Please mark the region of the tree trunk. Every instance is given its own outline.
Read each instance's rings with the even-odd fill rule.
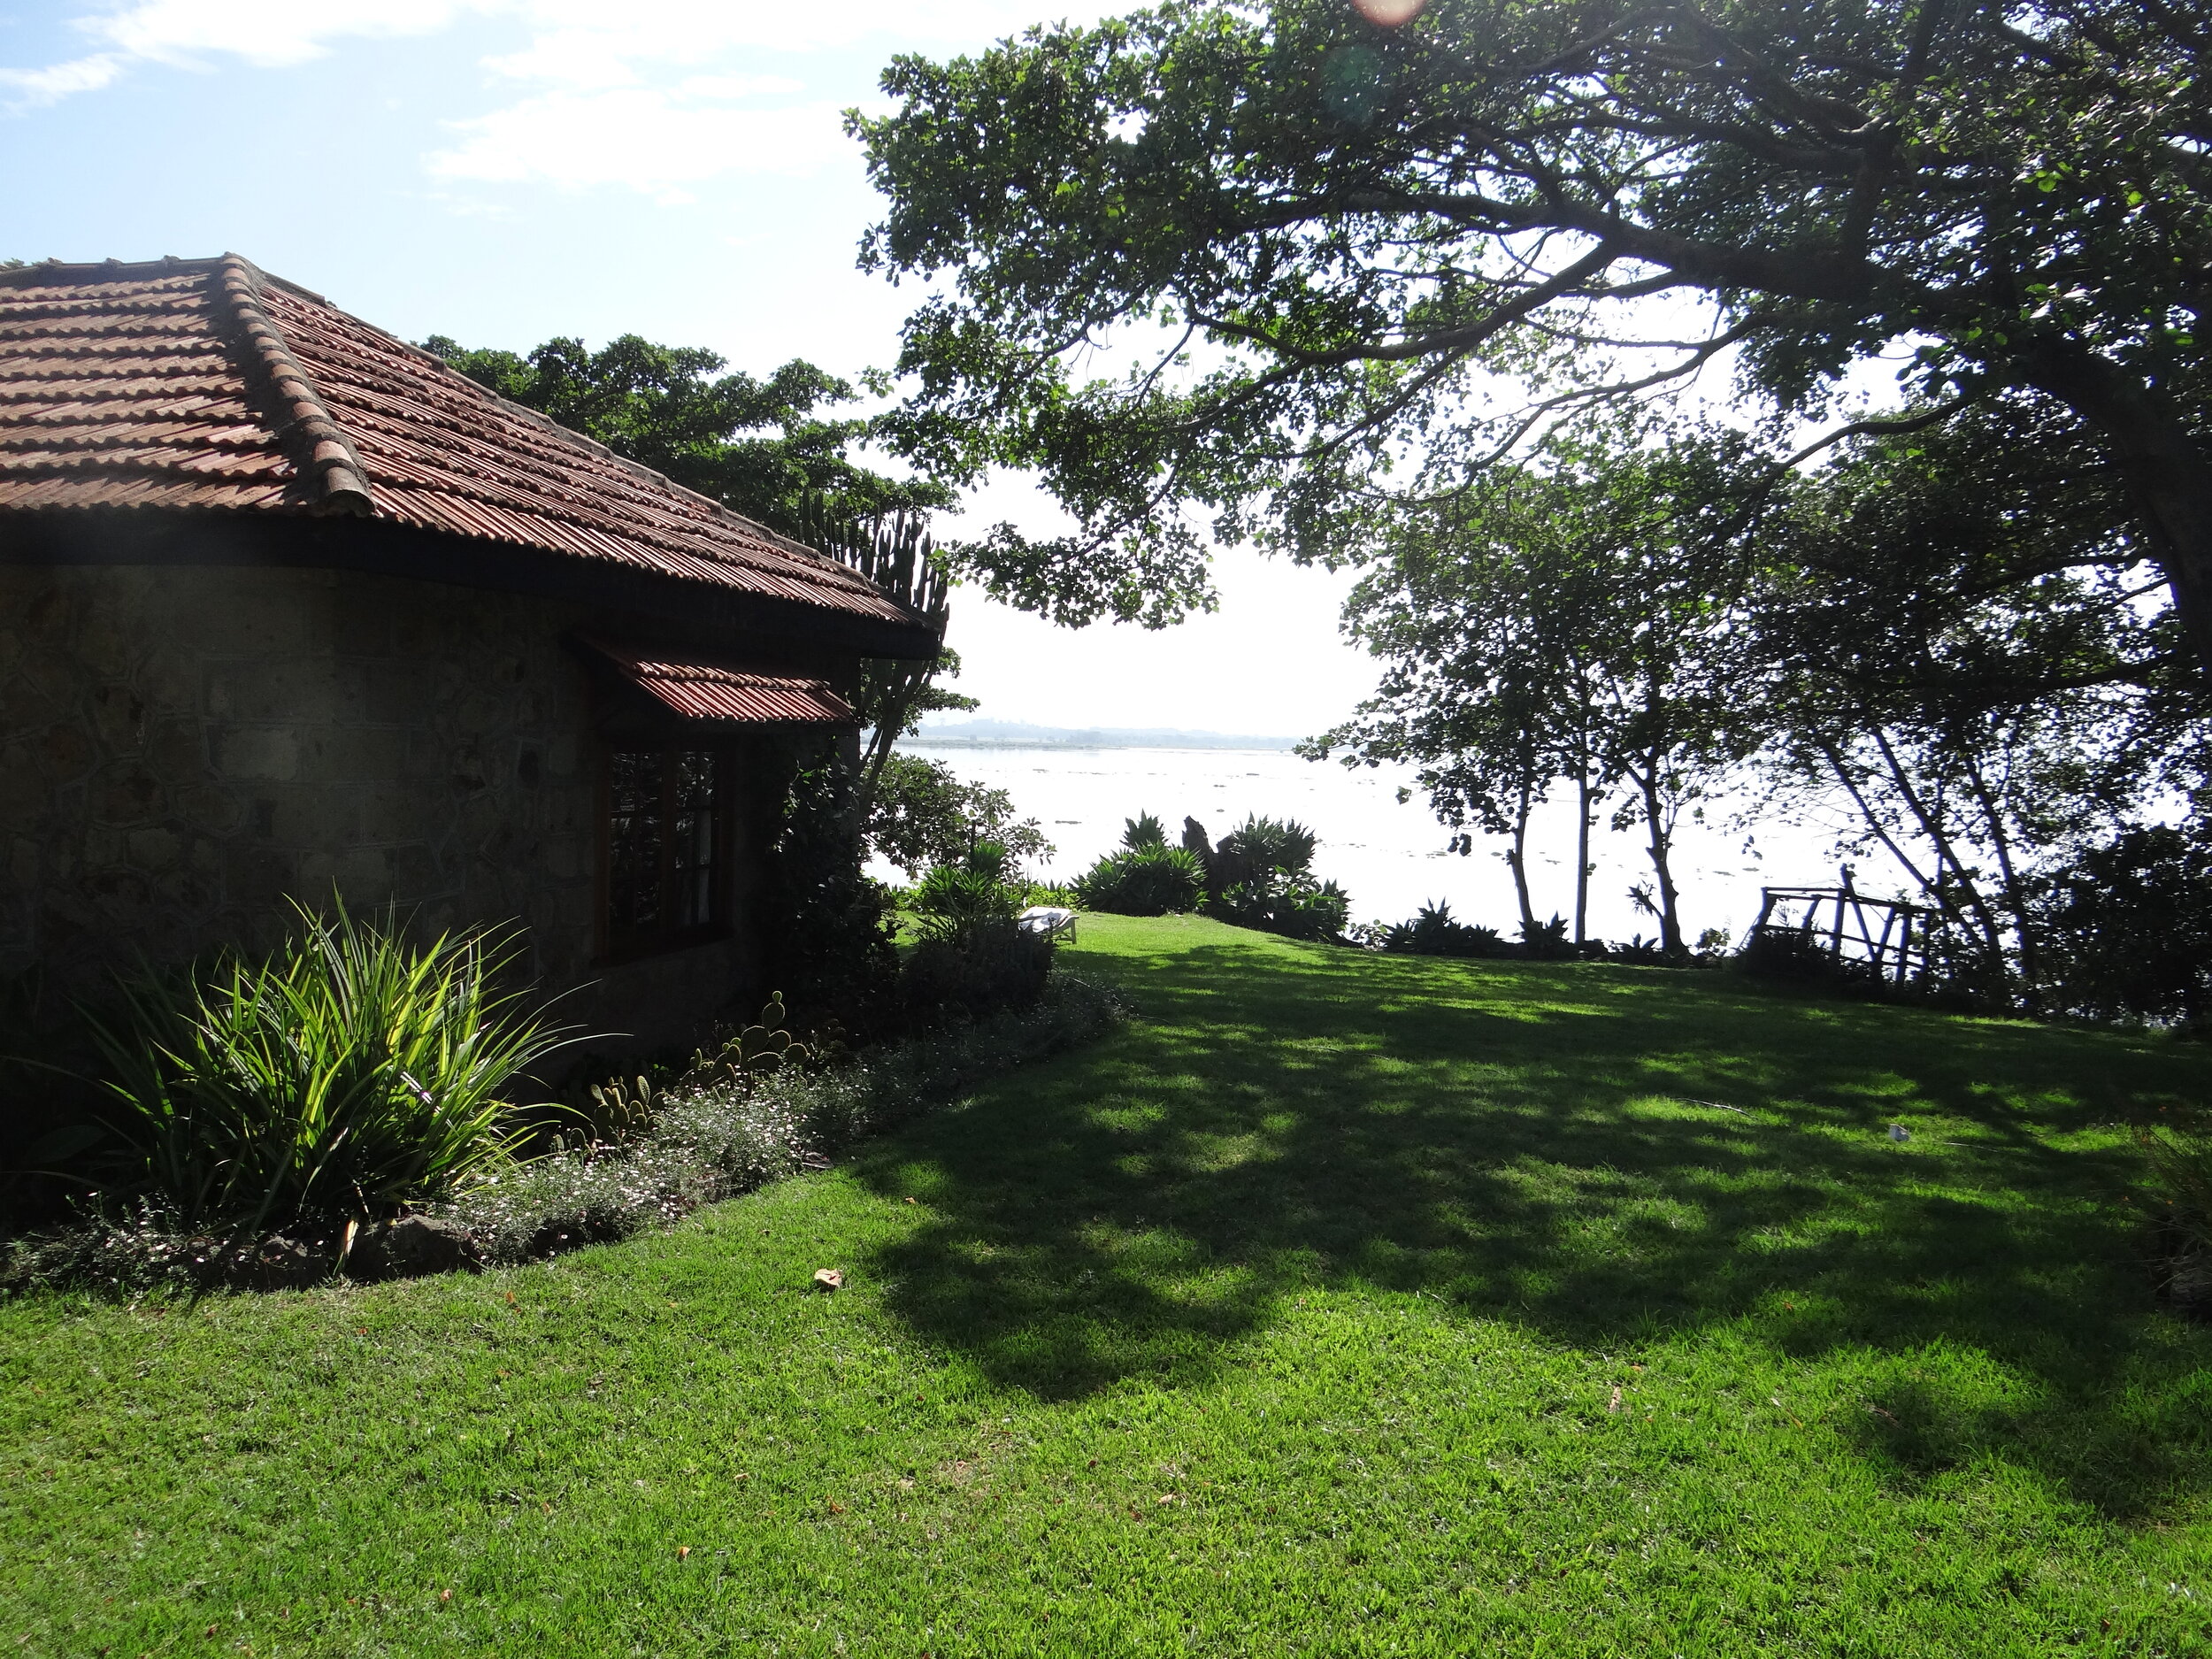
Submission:
[[[1814,740],[1827,760],[1832,773],[1851,797],[1867,826],[1921,892],[1945,918],[1962,926],[1970,925],[1968,918],[1960,914],[1938,883],[1932,881],[1898,843],[1865,795],[1833,741],[1824,734],[1816,734]]]
[[[2106,439],[2114,459],[2144,520],[2152,548],[2201,666],[2212,672],[2212,464],[2164,393],[2076,341],[2033,342],[2024,354],[2025,382],[2067,405]]]
[[[1660,759],[1655,756],[1647,758],[1646,767],[1633,777],[1644,803],[1648,835],[1648,853],[1654,867],[1660,896],[1660,922],[1663,949],[1671,958],[1686,954],[1679,921],[1677,890],[1671,872],[1671,834],[1664,823],[1658,786]]]
[[[1578,757],[1576,778],[1578,810],[1578,863],[1575,894],[1574,937],[1578,949],[1586,942],[1586,918],[1591,866],[1590,859],[1591,799],[1588,757],[1585,754]]]
[[[1970,875],[1939,817],[1924,803],[1919,792],[1912,784],[1886,735],[1878,726],[1870,731],[1904,803],[1937,853],[1939,874],[1947,864],[1957,883],[1999,972],[2004,972],[2001,932],[1985,900]]]
[[[2001,812],[1972,755],[1965,756],[1965,768],[1989,829],[1993,848],[1998,859],[2005,906],[2012,919],[2019,941],[2018,977],[2024,1000],[2032,1010],[2037,1004],[2040,970],[2036,938],[2025,887],[2016,868]]]
[[[1525,939],[1532,935],[1536,927],[1525,865],[1525,849],[1527,827],[1532,810],[1531,790],[1525,782],[1518,792],[1511,848],[1506,857],[1514,878]]]

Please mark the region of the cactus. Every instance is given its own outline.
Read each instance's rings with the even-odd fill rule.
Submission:
[[[595,1141],[605,1144],[618,1144],[641,1134],[650,1126],[660,1100],[649,1079],[641,1074],[628,1084],[618,1078],[589,1089],[592,1104],[584,1113]]]
[[[684,1087],[696,1089],[745,1088],[757,1079],[790,1066],[814,1063],[827,1051],[822,1041],[810,1045],[798,1041],[785,1026],[788,1015],[780,993],[772,994],[757,1020],[732,1034],[726,1034],[714,1053],[696,1052],[682,1080]],[[842,1031],[833,1027],[831,1041],[833,1048]]]
[[[803,1064],[814,1057],[809,1047],[796,1041],[783,1025],[789,1016],[779,991],[764,1006],[757,1022],[741,1030],[733,1043],[725,1048],[726,1056],[733,1056],[736,1066],[751,1076],[765,1075],[783,1069],[786,1065]]]

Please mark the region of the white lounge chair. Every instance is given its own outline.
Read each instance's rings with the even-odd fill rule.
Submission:
[[[1064,937],[1071,942],[1075,940],[1078,913],[1069,909],[1051,906],[1033,906],[1021,912],[1018,918],[1018,926],[1026,932],[1040,933],[1056,940]]]

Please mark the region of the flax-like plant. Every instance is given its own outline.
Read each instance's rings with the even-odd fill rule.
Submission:
[[[299,907],[298,932],[265,961],[227,951],[190,975],[127,985],[121,1021],[95,1025],[107,1060],[115,1126],[134,1152],[142,1185],[189,1229],[256,1232],[295,1224],[369,1220],[442,1197],[511,1158],[521,1133],[507,1095],[513,1083],[568,1036],[497,985],[517,953],[513,930],[472,930],[411,946],[393,914],[358,920],[338,903],[327,918]]]
[[[2173,1114],[2139,1130],[2139,1139],[2146,1154],[2158,1193],[2166,1204],[2164,1218],[2186,1254],[2203,1259],[2212,1259],[2212,1124],[2198,1112]]]

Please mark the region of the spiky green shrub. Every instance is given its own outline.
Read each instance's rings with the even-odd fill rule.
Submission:
[[[1026,1008],[1041,995],[1052,967],[1053,940],[1022,929],[1016,918],[1025,901],[1023,889],[1007,884],[1011,866],[1004,848],[982,841],[957,865],[939,866],[918,885],[910,902],[919,920],[919,941],[901,967],[901,996],[909,1030],[927,1030],[949,1022],[985,1018],[1002,1010]]]
[[[1188,912],[1197,908],[1205,895],[1206,870],[1195,856],[1183,849],[1156,845],[1126,849],[1106,856],[1077,880],[1073,888],[1081,908],[1110,913],[1144,916]]]
[[[2212,1118],[2200,1111],[2162,1113],[2159,1121],[2138,1131],[2162,1211],[2158,1219],[2170,1236],[2169,1245],[2177,1258],[2200,1269],[2212,1264]]]
[[[133,1185],[188,1231],[261,1233],[295,1224],[366,1221],[443,1197],[509,1159],[519,1133],[508,1093],[565,1035],[499,986],[518,952],[515,932],[476,929],[411,946],[392,916],[358,920],[340,905],[326,918],[301,908],[296,933],[265,960],[227,952],[196,972],[126,985],[120,1019],[97,1023],[111,1126],[129,1149]]]
[[[1497,931],[1484,926],[1463,924],[1453,917],[1448,901],[1424,905],[1414,919],[1391,926],[1382,936],[1381,949],[1390,953],[1471,958],[1494,957],[1505,955],[1504,941]]]
[[[1251,816],[1242,825],[1223,835],[1217,849],[1221,885],[1225,887],[1271,874],[1288,879],[1309,876],[1317,843],[1314,833],[1296,821]]]
[[[1011,882],[1017,875],[1017,862],[1009,846],[1004,842],[986,839],[972,844],[960,861],[961,867],[971,872],[997,882]]]
[[[914,888],[907,902],[918,919],[923,939],[964,938],[994,922],[1011,924],[1021,905],[1021,895],[988,872],[959,865],[941,865],[932,870]]]
[[[1125,819],[1122,845],[1125,850],[1137,850],[1165,845],[1165,830],[1162,820],[1149,812],[1141,810],[1136,817]]]
[[[1573,956],[1575,948],[1568,936],[1569,926],[1564,918],[1555,913],[1548,921],[1541,923],[1525,922],[1521,929],[1523,953],[1529,958],[1540,960],[1560,960]]]
[[[1205,904],[1206,914],[1230,924],[1301,940],[1317,941],[1339,939],[1343,935],[1349,914],[1348,895],[1333,880],[1319,882],[1306,875],[1288,876],[1268,872],[1247,879],[1214,896]]]

